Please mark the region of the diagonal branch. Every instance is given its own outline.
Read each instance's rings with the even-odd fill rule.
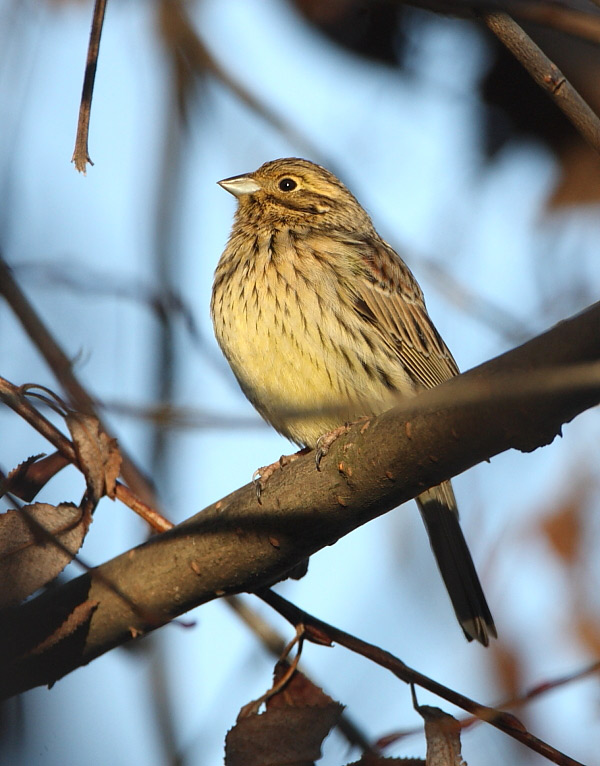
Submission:
[[[68,396],[70,405],[75,409],[94,416],[101,420],[95,410],[95,402],[78,380],[73,370],[73,364],[43,321],[14,278],[11,270],[0,252],[0,295],[5,299],[33,343],[41,354]],[[158,505],[149,481],[122,448],[123,463],[122,473],[125,480],[143,502]],[[102,428],[108,433],[109,429],[102,423]]]
[[[486,722],[557,764],[561,766],[584,766],[580,762],[573,759],[531,734],[516,716],[499,709],[483,705],[445,686],[410,667],[391,653],[324,622],[300,609],[271,590],[267,589],[257,592],[258,597],[267,603],[294,626],[303,625],[305,629],[305,637],[318,643],[331,645],[335,642],[389,670],[398,678],[408,684],[418,685]]]
[[[596,151],[600,153],[600,119],[558,68],[543,52],[514,20],[505,13],[499,12],[483,13],[483,20],[488,27],[524,67],[535,81],[552,99],[583,137]]]
[[[359,423],[336,442],[317,473],[312,455],[301,458],[272,477],[259,507],[253,486],[246,485],[183,523],[98,567],[104,577],[155,619],[149,625],[91,572],[0,615],[0,692],[5,696],[53,681],[116,646],[149,631],[192,608],[222,595],[267,587],[308,556],[361,525],[464,470],[509,448],[529,451],[551,442],[563,424],[600,401],[600,302],[531,341],[371,421],[368,428]],[[45,652],[42,642],[55,633],[71,614],[86,603],[97,605],[81,626]],[[514,385],[506,391],[511,374],[518,381],[538,381],[537,385]],[[449,393],[459,404],[448,404]]]

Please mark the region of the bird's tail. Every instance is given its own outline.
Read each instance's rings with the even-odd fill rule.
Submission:
[[[418,506],[428,534],[431,546],[458,620],[468,640],[476,639],[486,647],[489,642],[489,636],[497,637],[496,629],[468,547],[459,523],[458,511],[452,487],[449,481],[421,493],[417,500]]]

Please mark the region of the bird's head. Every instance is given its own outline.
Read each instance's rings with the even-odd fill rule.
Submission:
[[[348,189],[331,172],[316,164],[300,158],[285,158],[267,162],[253,172],[225,179],[217,183],[239,200],[238,217],[247,220],[258,220],[276,222],[301,223],[309,226],[324,227],[336,226],[342,228],[354,229],[372,226],[369,217]]]

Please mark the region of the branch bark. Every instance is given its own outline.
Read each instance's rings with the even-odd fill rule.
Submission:
[[[510,448],[528,451],[551,442],[563,424],[600,401],[600,307],[600,303],[521,346],[454,379],[365,424],[358,424],[334,444],[319,473],[310,454],[273,475],[258,506],[253,485],[246,485],[167,532],[119,556],[84,575],[0,615],[0,693],[6,697],[38,685],[49,684],[114,647],[150,631],[194,607],[225,594],[254,590],[271,584],[304,559],[359,526],[470,467]]]

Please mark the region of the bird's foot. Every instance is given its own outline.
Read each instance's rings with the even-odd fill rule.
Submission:
[[[320,436],[316,443],[315,457],[316,467],[320,472],[320,465],[322,458],[326,456],[330,448],[336,440],[350,429],[351,427],[360,422],[365,422],[365,431],[370,421],[370,416],[361,416],[351,423],[346,423]]]
[[[309,448],[304,448],[293,454],[289,455],[282,455],[278,460],[271,464],[260,468],[255,471],[252,477],[256,492],[258,502],[260,503],[262,493],[270,477],[276,472],[305,454],[310,451]]]

